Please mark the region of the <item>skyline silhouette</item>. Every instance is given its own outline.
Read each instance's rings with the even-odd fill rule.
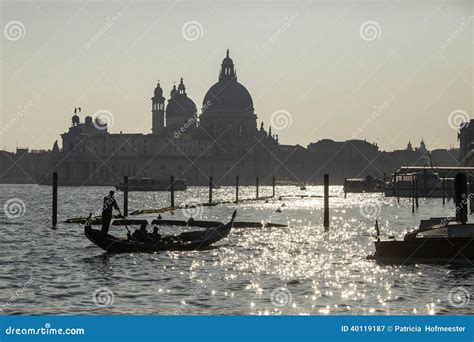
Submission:
[[[166,95],[183,76],[189,97],[196,103],[200,115],[205,93],[217,78],[215,65],[221,61],[223,51],[229,48],[234,57],[239,78],[252,94],[258,120],[270,125],[273,112],[284,111],[291,115],[291,125],[277,131],[281,143],[306,145],[327,138],[339,141],[354,138],[376,143],[384,150],[403,149],[409,141],[417,145],[422,138],[430,149],[457,146],[457,130],[449,125],[450,114],[458,110],[462,119],[472,114],[472,6],[468,0],[454,3],[402,4],[396,2],[378,5],[316,2],[309,4],[254,4],[190,3],[92,4],[2,3],[5,25],[15,21],[21,22],[20,37],[8,36],[4,27],[2,59],[2,102],[0,148],[10,150],[20,147],[48,150],[69,124],[71,108],[82,107],[83,116],[105,109],[115,116],[110,132],[151,133],[150,97],[158,79]],[[225,22],[219,13],[226,13]]]

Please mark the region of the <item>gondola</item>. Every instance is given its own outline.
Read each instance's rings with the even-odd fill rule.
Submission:
[[[146,243],[135,241],[130,239],[118,238],[108,234],[104,234],[99,230],[93,229],[90,224],[86,224],[84,232],[86,237],[97,246],[109,253],[131,253],[138,252],[151,253],[161,251],[188,251],[204,249],[223,239],[229,235],[232,228],[236,214],[235,210],[231,219],[227,224],[217,227],[209,228],[203,231],[184,232],[180,234],[176,235],[163,236],[157,243]]]

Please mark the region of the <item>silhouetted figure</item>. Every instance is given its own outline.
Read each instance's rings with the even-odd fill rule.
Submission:
[[[102,230],[101,228],[102,233],[107,234],[109,229],[110,223],[112,219],[113,214],[113,210],[114,208],[119,211],[120,210],[114,197],[114,191],[110,191],[108,196],[104,197],[102,212]]]
[[[133,238],[138,241],[141,242],[145,243],[146,242],[152,242],[152,241],[147,231],[147,225],[144,221],[139,228],[141,229],[137,229],[132,235]]]
[[[158,228],[156,225],[153,229],[153,233],[152,235],[153,241],[154,243],[158,243],[161,239],[161,235],[158,232]]]
[[[159,220],[163,219],[162,218],[161,214],[159,214],[157,218]]]

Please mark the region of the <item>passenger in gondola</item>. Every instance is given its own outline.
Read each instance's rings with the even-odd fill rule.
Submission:
[[[152,239],[154,243],[158,243],[161,239],[161,234],[158,233],[158,227],[156,226],[154,226],[152,235]]]
[[[148,233],[146,229],[146,224],[147,223],[143,222],[140,227],[140,229],[135,230],[132,235],[132,236],[136,241],[143,242],[147,242],[148,238]]]
[[[114,191],[109,191],[109,195],[105,196],[103,201],[102,216],[102,230],[101,228],[102,233],[107,234],[109,229],[113,214],[113,210],[114,208],[120,212],[120,210],[114,197]]]
[[[190,217],[187,222],[188,227],[189,226],[192,226],[196,224],[196,222],[193,217]]]

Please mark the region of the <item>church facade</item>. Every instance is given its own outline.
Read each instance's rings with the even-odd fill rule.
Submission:
[[[188,96],[183,78],[178,85],[173,87],[168,100],[164,97],[162,88],[158,82],[151,99],[152,128],[150,134],[109,133],[107,126],[87,115],[82,123],[76,112],[72,118],[72,124],[68,131],[62,135],[62,149],[56,142],[52,152],[52,163],[60,175],[62,184],[79,185],[115,184],[126,175],[130,177],[149,177],[165,179],[171,177],[187,179],[189,185],[200,185],[208,183],[209,176],[213,176],[215,184],[234,184],[238,175],[242,184],[254,184],[257,176],[264,182],[270,182],[278,165],[278,142],[276,137],[266,131],[263,124],[258,129],[257,116],[254,110],[252,97],[246,88],[238,82],[234,64],[228,53],[222,62],[218,80],[208,91],[203,100],[202,113],[198,113],[196,103]]]

